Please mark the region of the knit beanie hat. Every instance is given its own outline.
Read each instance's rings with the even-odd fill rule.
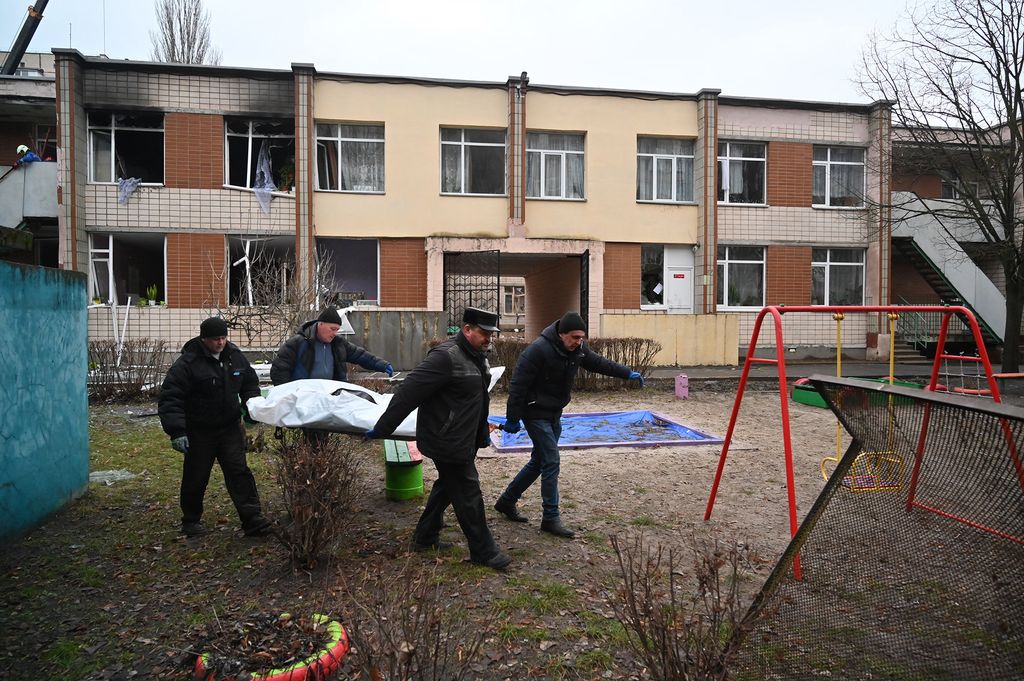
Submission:
[[[228,332],[228,326],[224,319],[217,317],[210,317],[203,321],[200,326],[200,338],[214,338],[227,336]]]
[[[340,316],[336,308],[332,306],[329,306],[322,311],[316,320],[325,323],[341,325],[342,321]]]
[[[580,330],[587,333],[587,326],[580,314],[576,312],[571,311],[564,314],[558,323],[557,328],[557,333],[568,333],[572,331]]]

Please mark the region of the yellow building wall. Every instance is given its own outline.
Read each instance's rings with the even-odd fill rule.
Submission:
[[[535,238],[582,238],[620,242],[696,243],[698,210],[696,205],[641,204],[636,202],[636,156],[638,135],[697,138],[697,104],[692,101],[664,100],[652,101],[620,97],[575,95],[565,96],[528,90],[526,113],[527,131],[585,133],[584,201],[528,199],[526,205],[526,235]]]
[[[507,235],[508,199],[504,197],[451,196],[440,193],[440,127],[508,128],[507,91],[503,86],[498,88],[426,86],[410,84],[356,83],[320,79],[316,84],[314,99],[314,117],[317,122],[383,123],[385,128],[385,194],[358,194],[316,191],[313,196],[317,236],[416,237],[444,235],[502,237]]]
[[[661,366],[736,365],[739,357],[738,328],[738,316],[731,314],[699,315],[601,314],[601,337],[635,337],[657,339],[662,345],[662,350],[654,357],[653,365]]]

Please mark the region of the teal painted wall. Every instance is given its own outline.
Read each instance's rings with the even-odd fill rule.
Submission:
[[[87,489],[89,470],[87,372],[87,319],[86,278],[84,274],[34,266],[18,265],[0,261],[0,542],[23,533]]]

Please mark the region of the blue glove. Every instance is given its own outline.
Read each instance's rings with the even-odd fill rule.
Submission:
[[[518,433],[521,429],[521,425],[519,420],[512,421],[506,421],[506,423],[501,426],[501,429],[508,433]]]
[[[377,439],[381,437],[375,430],[376,429],[371,428],[371,429],[365,432],[363,436],[365,440]]]
[[[389,378],[394,376],[394,370],[392,364],[388,363],[385,368],[384,371]]]
[[[184,454],[188,454],[189,444],[187,434],[179,437],[171,439],[171,445],[173,449]]]
[[[628,378],[630,380],[638,380],[642,389],[645,385],[645,381],[641,373],[636,371],[630,371]]]

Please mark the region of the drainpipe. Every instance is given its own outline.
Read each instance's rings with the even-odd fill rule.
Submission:
[[[38,0],[35,5],[28,8],[28,13],[16,38],[0,70],[0,75],[13,75],[27,50],[36,29],[42,17],[42,13],[47,5],[48,0]]]

